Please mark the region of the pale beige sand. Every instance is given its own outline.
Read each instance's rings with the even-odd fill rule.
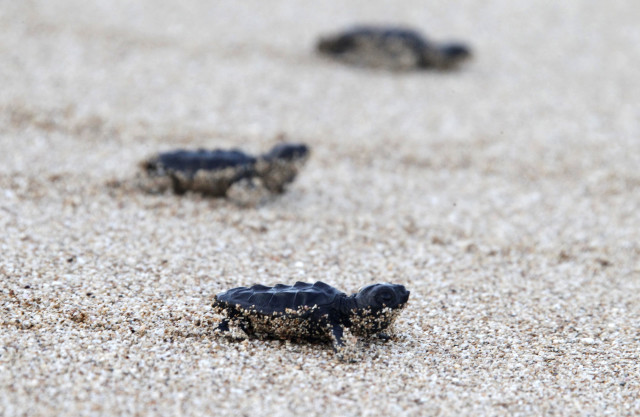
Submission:
[[[160,2],[156,1],[0,0],[0,280],[0,415],[383,415],[640,415],[640,75],[640,3],[632,1],[402,1],[398,2],[204,1]],[[213,338],[210,306],[213,295],[234,285],[322,280],[350,293],[365,284],[391,280],[412,290],[410,304],[397,323],[397,341],[363,343],[360,363],[337,363],[329,346],[266,341],[230,342]],[[258,208],[241,209],[223,200],[143,194],[127,187],[140,159],[173,147],[242,147],[255,153],[269,148],[280,134],[313,146],[312,158],[286,195]],[[393,74],[346,68],[312,54],[315,36],[361,21],[410,23],[436,38],[470,40],[476,52],[476,60],[460,72]]]

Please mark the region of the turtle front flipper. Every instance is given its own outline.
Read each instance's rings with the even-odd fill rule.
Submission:
[[[378,339],[379,339],[386,342],[387,341],[391,340],[392,336],[386,332],[381,332],[377,334]]]
[[[331,337],[333,344],[334,351],[337,352],[344,346],[344,329],[343,325],[339,324],[333,324],[331,327]]]
[[[334,323],[330,326],[331,330],[331,337],[333,344],[333,348],[339,360],[349,362],[354,362],[356,359],[356,352],[357,338],[346,328],[341,324]]]

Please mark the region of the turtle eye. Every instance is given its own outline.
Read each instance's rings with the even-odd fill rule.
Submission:
[[[392,293],[388,291],[385,291],[381,293],[376,297],[379,304],[384,304],[388,306],[393,302],[394,297]]]

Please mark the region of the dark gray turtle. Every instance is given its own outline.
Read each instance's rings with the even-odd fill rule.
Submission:
[[[382,68],[399,71],[404,70],[432,68],[442,70],[455,68],[471,57],[471,50],[462,43],[447,43],[437,44],[427,40],[415,31],[406,28],[386,27],[362,26],[334,35],[321,38],[317,45],[317,50],[323,54],[348,64],[365,67]]]
[[[298,282],[291,286],[281,284],[271,287],[261,285],[233,288],[216,296],[213,305],[214,313],[225,316],[217,327],[217,331],[240,337],[254,336],[260,338],[271,338],[314,341],[332,341],[335,350],[342,358],[346,358],[350,348],[354,346],[355,336],[367,337],[375,335],[388,338],[384,333],[392,324],[408,300],[410,293],[401,285],[385,283],[366,286],[357,293],[350,296],[325,283],[319,281],[313,284]]]
[[[267,190],[276,193],[283,192],[285,186],[293,180],[309,155],[309,148],[305,144],[284,143],[277,145],[266,154],[255,157],[236,149],[230,150],[180,150],[162,153],[144,161],[141,165],[148,181],[143,184],[144,188],[152,190],[162,190],[171,187],[175,193],[182,194],[189,190],[212,196],[224,196],[232,185],[242,180],[260,179]]]

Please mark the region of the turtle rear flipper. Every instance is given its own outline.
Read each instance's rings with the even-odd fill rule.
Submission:
[[[229,320],[227,319],[223,319],[216,327],[214,330],[215,333],[226,333],[230,332],[229,324]]]
[[[251,331],[251,324],[237,311],[235,307],[219,300],[218,295],[216,295],[212,306],[214,314],[220,315],[223,317],[214,330],[214,334],[219,334],[234,339],[247,339]]]
[[[241,340],[248,339],[249,335],[248,330],[248,324],[241,320],[224,318],[218,325],[214,330],[214,333],[219,334],[231,339],[237,340]]]

